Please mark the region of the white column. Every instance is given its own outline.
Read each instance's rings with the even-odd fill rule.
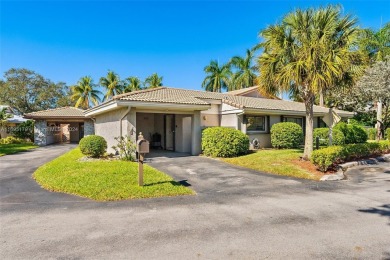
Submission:
[[[199,155],[201,152],[201,122],[200,111],[195,111],[191,121],[192,134],[191,139],[192,139],[191,146],[191,154],[194,155]]]

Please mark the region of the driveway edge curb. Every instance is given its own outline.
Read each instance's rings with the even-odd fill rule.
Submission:
[[[368,165],[377,164],[381,162],[390,162],[390,154],[385,154],[383,155],[378,157],[367,159],[349,162],[342,164],[341,163],[338,167],[338,171],[334,174],[325,175],[319,180],[322,181],[336,181],[346,179],[345,173],[349,168],[362,165]]]

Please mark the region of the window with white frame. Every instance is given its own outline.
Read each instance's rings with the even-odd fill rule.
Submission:
[[[264,116],[246,116],[246,130],[249,131],[265,131],[266,129],[266,117]]]

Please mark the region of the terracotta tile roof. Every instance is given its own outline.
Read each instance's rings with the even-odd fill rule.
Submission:
[[[207,99],[221,100],[222,102],[241,109],[254,109],[273,110],[290,111],[305,112],[305,107],[304,103],[283,100],[263,98],[259,98],[242,96],[238,96],[226,93],[221,93],[201,91],[162,87],[158,88],[138,91],[122,94],[114,97],[115,100],[137,101],[148,102],[174,103],[177,104],[208,105]],[[324,107],[314,106],[314,113],[326,113],[330,110]],[[354,114],[346,111],[339,111],[348,114]]]
[[[45,110],[29,113],[24,115],[25,118],[75,118],[83,118],[85,117],[84,112],[84,110],[78,108],[72,107],[62,107],[58,108]]]
[[[226,94],[235,95],[240,95],[250,92],[254,90],[256,90],[260,87],[256,86],[252,86],[254,87],[245,88],[237,90],[230,91],[226,92]]]

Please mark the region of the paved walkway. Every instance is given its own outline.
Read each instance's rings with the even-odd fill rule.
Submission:
[[[349,180],[340,182],[324,183],[271,176],[230,166],[218,161],[200,157],[165,158],[156,156],[148,163],[174,176],[176,180],[186,180],[199,195],[165,198],[147,199],[100,203],[65,194],[53,193],[40,189],[31,178],[32,172],[42,163],[72,148],[52,146],[23,154],[0,157],[0,259],[220,259],[390,259],[390,163],[360,167],[348,172]]]

